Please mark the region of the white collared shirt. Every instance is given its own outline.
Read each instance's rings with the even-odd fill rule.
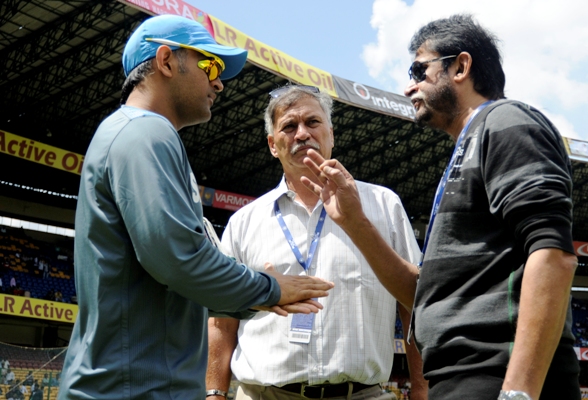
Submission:
[[[393,363],[396,301],[380,283],[367,262],[343,230],[327,216],[316,252],[308,273],[336,283],[328,297],[318,299],[325,307],[315,317],[309,344],[289,343],[288,336],[292,315],[287,318],[268,313],[260,313],[250,320],[240,322],[239,342],[232,359],[231,368],[238,380],[251,384],[281,386],[290,383],[307,382],[314,384],[350,381],[371,384],[388,381]],[[295,257],[274,214],[274,202],[277,198],[285,222],[302,254],[305,259],[323,206],[320,200],[310,216],[303,205],[294,201],[294,192],[288,190],[284,178],[278,187],[240,210],[231,217],[222,239],[223,244],[233,257],[254,269],[263,270],[265,262],[271,262],[281,274],[302,275],[306,273]],[[413,231],[398,196],[386,188],[357,181],[364,211],[386,241],[405,259],[413,263],[418,261],[420,253]]]

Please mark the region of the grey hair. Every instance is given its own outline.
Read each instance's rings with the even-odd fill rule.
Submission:
[[[284,110],[290,107],[299,100],[304,97],[310,97],[317,100],[322,109],[326,113],[328,126],[332,128],[332,121],[331,117],[333,104],[332,98],[326,92],[320,92],[316,93],[306,88],[296,85],[292,85],[288,86],[284,86],[288,88],[283,94],[276,98],[272,97],[264,113],[265,129],[268,136],[273,136],[276,110]]]
[[[133,90],[150,75],[153,74],[153,58],[143,62],[133,69],[129,74],[123,83],[120,102],[121,105],[124,105]]]
[[[141,63],[131,71],[125,80],[122,87],[120,103],[121,105],[125,104],[133,90],[140,84],[150,75],[154,73],[153,64],[153,59],[149,59]],[[180,48],[172,52],[178,57],[178,69],[180,73],[186,73],[185,61],[187,56],[187,49]]]

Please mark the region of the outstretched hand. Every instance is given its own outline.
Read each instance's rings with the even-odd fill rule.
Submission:
[[[277,305],[271,307],[265,306],[255,306],[250,308],[260,311],[272,312],[278,315],[286,317],[290,314],[299,313],[303,314],[318,313],[319,310],[323,309],[323,306],[317,301],[312,299],[308,299],[303,301],[290,304],[282,305],[283,306]]]
[[[363,216],[360,198],[354,179],[341,163],[334,159],[325,160],[319,153],[313,150],[308,150],[307,156],[303,161],[313,175],[311,178],[304,176],[300,179],[305,186],[322,200],[326,211],[332,220],[343,228],[350,228],[352,223],[351,219]]]
[[[276,279],[281,289],[281,296],[277,305],[270,307],[258,306],[253,308],[255,309],[274,312],[279,315],[286,316],[290,313],[301,313],[308,314],[311,312],[317,313],[323,306],[313,298],[328,296],[328,291],[334,287],[333,282],[328,282],[320,278],[311,276],[300,276],[284,275],[278,272],[270,263],[265,263],[265,272]]]

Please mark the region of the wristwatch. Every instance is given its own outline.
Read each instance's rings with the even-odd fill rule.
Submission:
[[[221,396],[226,398],[227,396],[227,392],[217,389],[206,390],[206,397],[213,396]]]
[[[532,400],[532,398],[526,393],[522,391],[516,391],[512,390],[508,391],[502,391],[501,389],[499,396],[497,400]]]

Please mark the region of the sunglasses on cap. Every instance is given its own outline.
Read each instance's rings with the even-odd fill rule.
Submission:
[[[199,69],[201,69],[207,74],[209,81],[213,81],[218,78],[219,78],[222,72],[225,68],[225,65],[221,58],[213,54],[201,49],[197,48],[193,46],[182,44],[181,43],[165,39],[157,38],[145,38],[145,40],[165,45],[178,47],[193,50],[202,54],[207,57],[211,58],[213,59],[208,59],[202,60],[197,63]]]
[[[411,65],[408,71],[409,78],[414,80],[417,83],[424,81],[426,78],[426,71],[428,67],[427,64],[429,63],[457,57],[457,55],[449,55],[451,56],[446,56],[433,59],[425,61],[414,61]]]
[[[269,96],[273,98],[277,98],[286,93],[289,89],[293,87],[298,88],[315,93],[319,93],[320,91],[318,87],[303,85],[288,85],[273,90],[269,92]]]

